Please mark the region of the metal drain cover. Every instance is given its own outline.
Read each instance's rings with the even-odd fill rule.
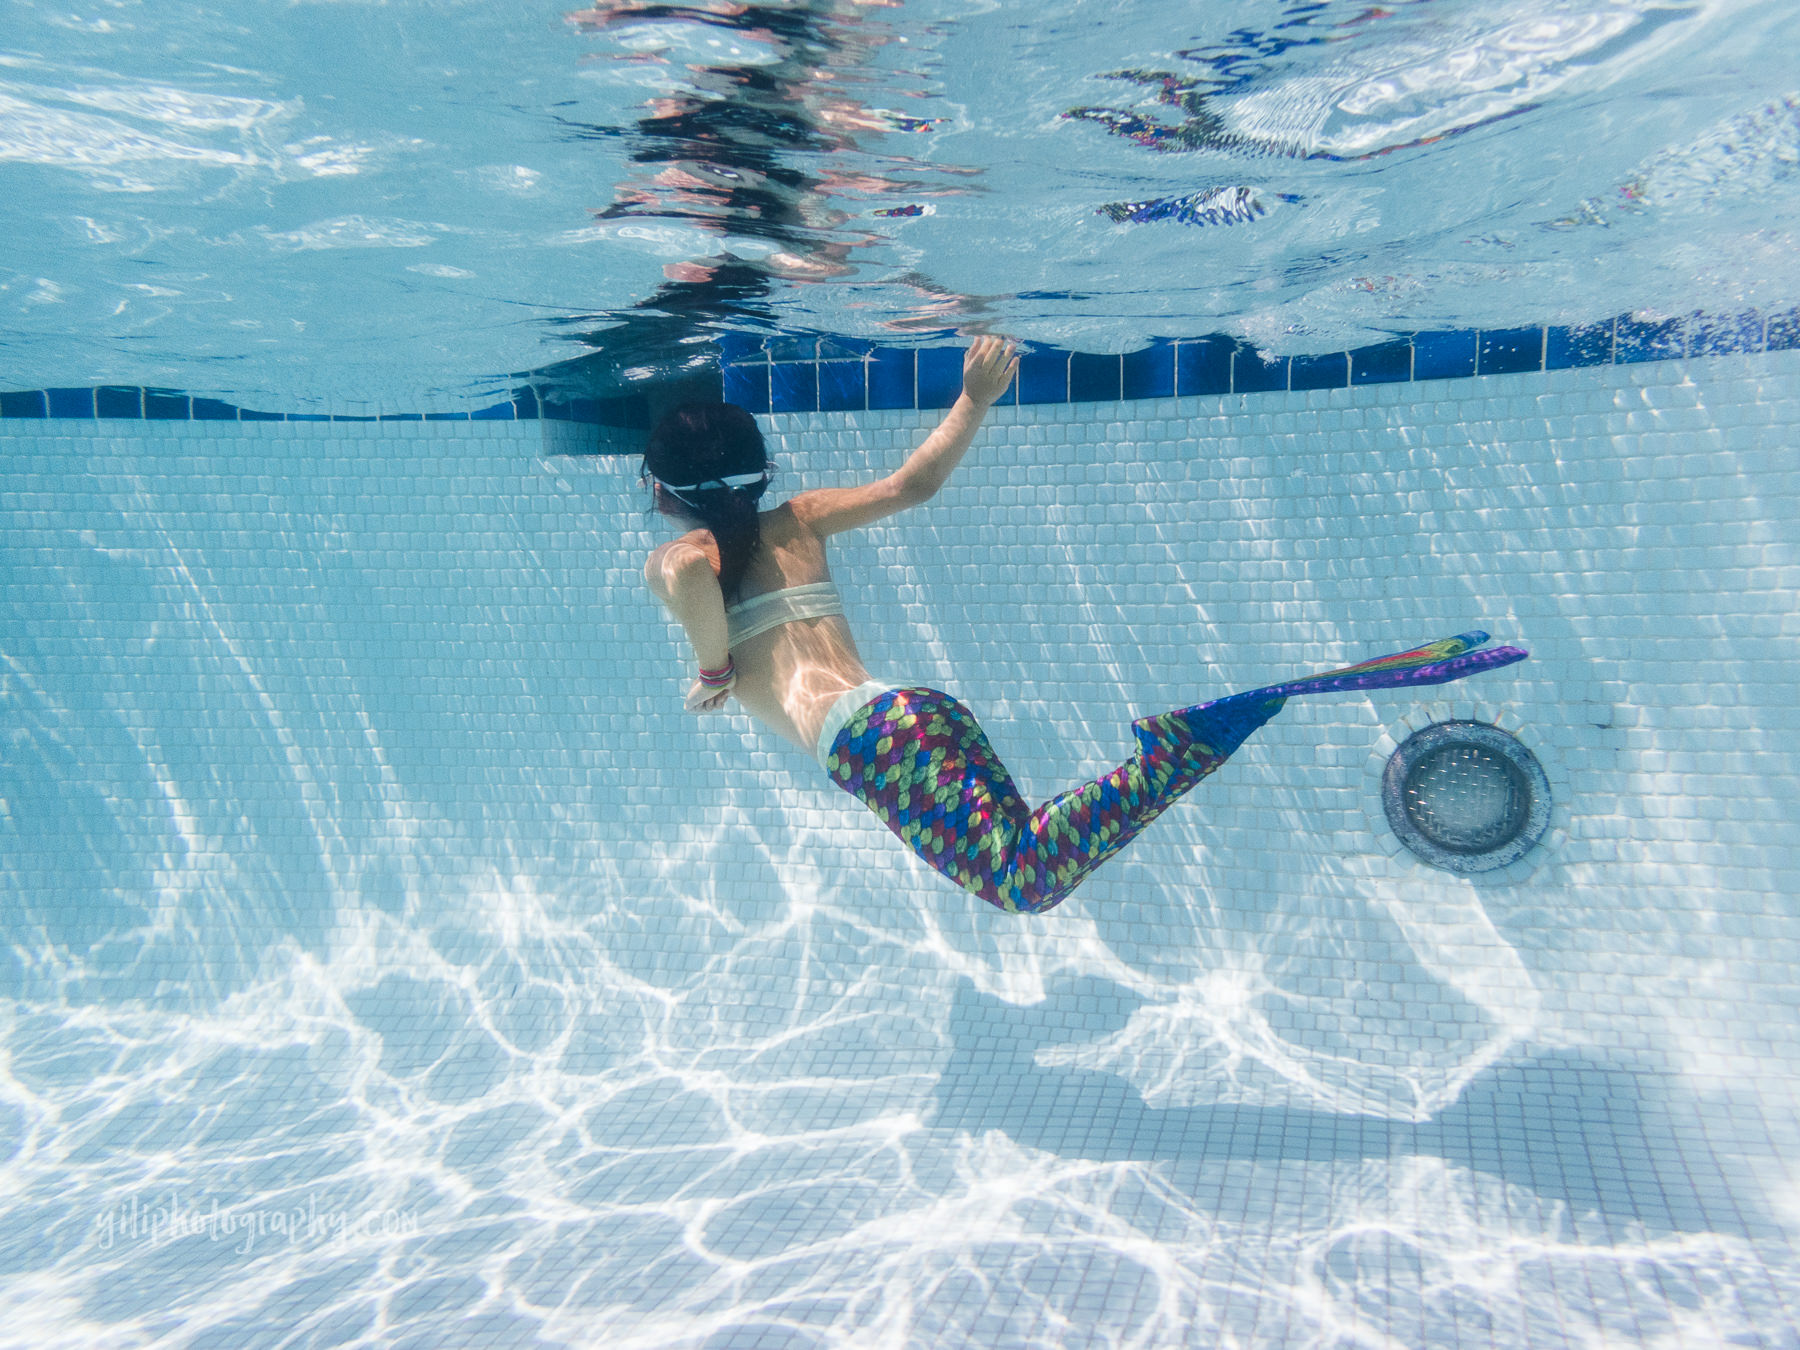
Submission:
[[[1535,757],[1516,738],[1490,725],[1469,720],[1437,723],[1414,734],[1391,755],[1383,775],[1383,803],[1390,825],[1404,846],[1427,863],[1456,873],[1477,873],[1504,867],[1529,851],[1547,830],[1550,802],[1548,783]]]

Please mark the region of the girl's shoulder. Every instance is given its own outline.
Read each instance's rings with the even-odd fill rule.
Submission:
[[[706,557],[716,575],[722,566],[720,552],[711,532],[702,527],[687,532],[652,549],[647,558],[645,570],[647,576],[661,569],[665,564],[665,560],[697,552]]]
[[[706,556],[716,575],[721,569],[721,553],[714,536],[710,530],[703,528],[697,528],[687,532],[674,541],[674,545],[697,549]]]
[[[809,527],[791,508],[791,503],[784,504],[760,513],[759,530],[762,543],[777,552],[784,552],[798,543],[803,549],[807,542],[818,543]],[[705,527],[696,527],[652,550],[646,565],[647,574],[660,566],[662,559],[683,552],[698,552],[706,558],[716,576],[722,571],[722,555],[713,532]]]

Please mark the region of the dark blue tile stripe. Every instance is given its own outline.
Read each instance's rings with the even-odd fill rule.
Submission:
[[[49,416],[55,417],[91,418],[95,417],[95,389],[68,389],[54,388],[45,391],[49,406]]]
[[[1098,355],[1072,351],[1070,355],[1069,380],[1071,402],[1115,401],[1122,397],[1122,358],[1117,355]]]
[[[1126,354],[1123,360],[1123,397],[1127,399],[1167,397],[1176,393],[1176,344],[1166,340],[1158,340],[1149,347],[1137,352]]]
[[[820,411],[863,411],[867,405],[867,370],[862,360],[822,360],[818,365],[818,399]]]
[[[1326,355],[1293,357],[1290,362],[1289,389],[1302,390],[1326,388],[1342,388],[1348,386],[1348,353],[1331,353]]]
[[[1069,401],[1069,352],[1054,350],[1029,350],[1021,353],[1017,384],[1017,400],[1024,404],[1064,403]]]
[[[1033,346],[1023,351],[1015,394],[1004,401],[1031,404],[1324,389],[1551,370],[1680,357],[1800,349],[1800,309],[1766,315],[1750,312],[1651,321],[1622,316],[1586,325],[1529,325],[1509,328],[1419,331],[1348,351],[1278,358],[1225,335],[1186,339],[1154,339],[1150,346],[1121,358]],[[769,338],[732,334],[719,339],[727,388],[753,378],[797,381],[797,369],[817,366],[820,378],[847,353],[861,349],[867,374],[869,409],[932,409],[950,406],[959,390],[960,347],[887,349],[841,339]],[[756,411],[812,411],[799,400],[786,406],[779,400]],[[832,360],[801,359],[815,341]]]
[[[1288,389],[1290,358],[1269,356],[1245,345],[1234,353],[1232,364],[1233,392],[1272,392]]]
[[[917,406],[921,408],[948,408],[955,402],[961,391],[963,351],[959,348],[925,348],[915,352],[916,374]]]
[[[1353,385],[1377,383],[1410,382],[1413,378],[1414,345],[1409,341],[1401,340],[1362,347],[1347,353],[1350,369],[1350,378]]]
[[[1544,366],[1545,330],[1540,327],[1482,330],[1478,335],[1478,374],[1511,373],[1541,370]]]
[[[189,420],[191,416],[191,397],[174,391],[144,389],[144,417],[149,420]]]
[[[727,364],[723,370],[723,399],[754,413],[766,413],[770,411],[770,369],[765,365],[743,365]]]
[[[1659,319],[1624,315],[1590,324],[1422,331],[1346,352],[1274,357],[1225,335],[1153,340],[1148,347],[1121,357],[1033,346],[1023,354],[1018,382],[1004,403],[1035,404],[1338,388],[1800,348],[1800,308],[1769,313],[1749,311]],[[945,408],[960,392],[962,347],[885,348],[861,339],[783,333],[765,337],[731,331],[716,336],[724,398],[757,413]],[[131,386],[0,391],[0,418],[327,422],[395,422],[547,419],[625,428],[647,427],[649,402],[643,393],[603,399],[574,397],[526,385],[507,400],[472,412],[349,415],[265,412],[181,391]]]
[[[868,405],[869,409],[910,409],[915,406],[916,392],[915,353],[910,349],[877,349],[870,356],[867,373]],[[734,368],[728,364],[726,370],[728,376]]]
[[[818,364],[815,360],[774,363],[770,368],[770,411],[775,412],[812,412],[818,410]]]
[[[41,419],[47,417],[45,393],[34,390],[4,393],[0,393],[0,417]]]
[[[1598,324],[1578,326],[1550,326],[1546,331],[1545,363],[1546,369],[1563,369],[1584,366],[1611,364],[1614,359],[1616,321],[1608,320]]]
[[[103,387],[95,390],[97,416],[101,418],[143,418],[144,390],[140,388],[118,387]]]
[[[1450,330],[1418,333],[1413,336],[1413,362],[1414,380],[1469,377],[1476,374],[1478,335],[1477,330]]]
[[[1181,396],[1231,393],[1232,358],[1236,345],[1235,340],[1223,338],[1208,338],[1176,343],[1176,393]]]
[[[571,398],[527,387],[516,392],[511,399],[475,411],[352,415],[266,412],[180,391],[132,386],[105,386],[0,392],[0,418],[115,420],[282,422],[415,422],[486,420],[558,420],[617,427],[642,427],[648,424],[648,402],[641,393],[607,399]],[[767,411],[767,373],[764,369],[762,411]],[[837,362],[838,366],[856,366],[856,378],[861,379],[861,363]],[[846,401],[832,406],[861,408],[863,403]],[[909,385],[906,406],[912,406]]]
[[[1629,316],[1622,316],[1617,322],[1614,360],[1618,363],[1639,362],[1678,358],[1685,355],[1685,339],[1684,326],[1681,320],[1641,321]]]

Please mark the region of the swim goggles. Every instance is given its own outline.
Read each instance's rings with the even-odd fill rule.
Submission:
[[[664,482],[662,486],[667,490],[673,492],[689,492],[725,488],[743,487],[767,482],[769,477],[765,470],[760,472],[731,475],[690,485],[675,485]]]
[[[765,471],[752,473],[736,474],[695,484],[678,486],[659,481],[666,492],[691,506],[696,505],[682,494],[703,491],[766,485],[770,475]]]

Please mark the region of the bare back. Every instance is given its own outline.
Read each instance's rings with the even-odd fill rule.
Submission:
[[[792,621],[755,636],[731,649],[738,676],[732,694],[758,721],[810,753],[826,713],[839,694],[869,679],[845,617],[839,615]],[[824,539],[808,526],[790,502],[760,515],[761,542],[744,575],[737,599],[742,602],[761,594],[831,579]],[[709,530],[697,529],[682,538],[704,551],[716,574],[721,566],[717,546]]]
[[[964,362],[964,389],[938,426],[895,472],[858,486],[805,490],[778,508],[760,514],[761,541],[741,582],[737,602],[788,588],[831,580],[823,541],[833,534],[863,527],[930,499],[957,466],[992,403],[1008,388],[1017,370],[1017,355],[1012,343],[984,335],[973,340]],[[794,620],[746,640],[729,651],[736,673],[729,692],[758,720],[810,754],[833,701],[869,679],[847,622],[841,615]],[[646,562],[645,581],[684,626],[696,657],[704,647],[711,661],[721,660],[720,557],[712,532],[702,527],[654,550]],[[708,712],[726,695],[699,681],[689,693],[689,709]]]

